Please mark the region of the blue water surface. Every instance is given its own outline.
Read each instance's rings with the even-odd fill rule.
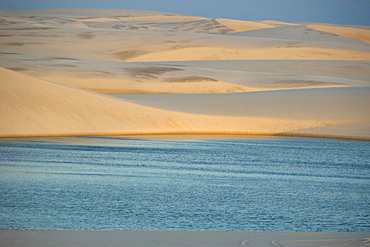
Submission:
[[[96,230],[194,230],[247,231],[301,231],[370,232],[370,142],[306,138],[255,138],[185,139],[175,140],[130,138],[126,137],[55,137],[51,138],[26,138],[0,139],[0,229],[61,229]]]

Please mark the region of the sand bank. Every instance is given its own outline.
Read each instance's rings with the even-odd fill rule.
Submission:
[[[157,247],[173,246],[182,247],[192,246],[205,247],[246,246],[313,246],[357,246],[369,244],[370,233],[333,233],[311,232],[241,232],[196,231],[92,231],[47,230],[0,230],[0,245],[11,247],[56,246],[73,246],[77,247],[82,246],[98,246]]]

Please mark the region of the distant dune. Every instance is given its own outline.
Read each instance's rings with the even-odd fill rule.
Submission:
[[[364,41],[368,43],[370,43],[370,30],[368,29],[357,28],[351,27],[346,27],[323,25],[308,25],[308,27],[322,31],[338,35],[356,39]]]
[[[245,21],[226,19],[212,19],[203,17],[148,11],[129,10],[67,9],[0,11],[0,136],[119,135],[129,134],[196,133],[310,136],[370,140],[370,57],[369,30],[363,27],[308,23],[287,23],[275,21]]]

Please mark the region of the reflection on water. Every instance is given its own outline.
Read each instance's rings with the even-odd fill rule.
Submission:
[[[249,139],[229,137],[206,139],[168,139],[158,136],[150,139],[123,137],[73,137],[0,139],[0,228],[11,229],[66,229],[123,230],[258,230],[281,231],[370,231],[370,142],[301,138],[255,138]]]

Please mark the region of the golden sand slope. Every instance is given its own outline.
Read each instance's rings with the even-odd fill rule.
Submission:
[[[229,134],[233,133],[242,134],[275,134],[294,130],[342,124],[357,124],[366,120],[361,118],[354,120],[352,115],[348,117],[343,116],[327,117],[325,113],[311,116],[301,115],[300,110],[287,114],[280,114],[275,112],[272,116],[264,111],[254,110],[230,115],[227,111],[217,115],[217,111],[209,110],[197,114],[191,113],[180,113],[184,110],[174,111],[162,110],[134,104],[100,95],[22,75],[5,69],[1,69],[1,95],[2,103],[0,107],[1,118],[0,123],[0,130],[1,136],[37,136],[60,135],[86,135],[131,134],[176,133],[216,133]],[[256,97],[253,103],[257,105],[263,103],[266,107],[266,96]],[[239,109],[243,109],[247,104],[240,101]],[[283,107],[277,108],[283,113],[286,109],[283,103]],[[324,106],[324,109],[334,111]],[[360,116],[364,109],[360,109]],[[227,102],[233,102],[228,98]],[[282,95],[278,97],[286,97]]]
[[[26,23],[29,21],[17,18],[5,17],[3,17],[1,18],[8,22],[23,23],[25,22]]]
[[[105,22],[116,21],[119,19],[107,18],[97,17],[99,18],[93,18],[79,19],[76,21],[85,22]]]
[[[274,26],[262,23],[248,21],[244,21],[228,19],[216,19],[216,21],[232,29],[237,32],[240,32],[254,30],[259,29],[270,28],[274,27]]]
[[[285,131],[326,125],[331,123],[316,119],[305,119],[260,117],[251,115],[243,116],[214,116],[184,113],[155,109],[151,107],[145,107],[100,95],[22,75],[5,69],[1,69],[1,95],[2,103],[0,107],[1,116],[0,125],[1,136],[68,135],[99,134],[176,133],[234,133],[257,134],[272,134]]]
[[[87,133],[114,133],[119,131],[129,133],[131,131],[136,132],[141,130],[140,121],[131,121],[132,118],[140,119],[140,107],[135,107],[131,104],[127,104],[97,95],[86,92],[73,89],[28,77],[24,76],[8,71],[1,69],[1,75],[2,81],[1,85],[2,99],[2,131],[6,135],[49,135]],[[157,115],[157,117],[149,116],[142,118],[142,124],[154,127],[159,127],[160,122],[156,121],[159,112],[155,110],[150,114]],[[144,108],[144,115],[150,112]],[[165,130],[170,129],[168,125]],[[152,128],[155,132],[157,128]],[[103,127],[108,125],[108,128]]]
[[[370,53],[366,53],[353,51],[347,51],[338,49],[303,47],[268,48],[254,49],[239,49],[215,47],[192,47],[190,48],[184,48],[180,50],[171,50],[151,53],[125,60],[130,62],[155,61],[181,61],[204,60],[300,60],[361,60],[370,60]]]
[[[163,15],[143,16],[135,16],[123,17],[119,17],[120,20],[125,21],[163,21],[180,22],[195,21],[200,20],[204,20],[208,18],[194,16],[180,15],[175,15],[165,14]]]
[[[264,20],[266,21],[260,21],[261,23],[274,26],[290,26],[299,25],[294,23],[289,23],[280,21],[268,20]]]
[[[100,134],[136,133],[147,132],[164,132],[177,130],[181,130],[182,126],[171,118],[172,115],[164,111],[143,107],[113,99],[103,96],[26,76],[8,70],[0,69],[1,78],[0,89],[2,103],[0,107],[1,118],[0,123],[0,136],[22,136],[55,135]]]

